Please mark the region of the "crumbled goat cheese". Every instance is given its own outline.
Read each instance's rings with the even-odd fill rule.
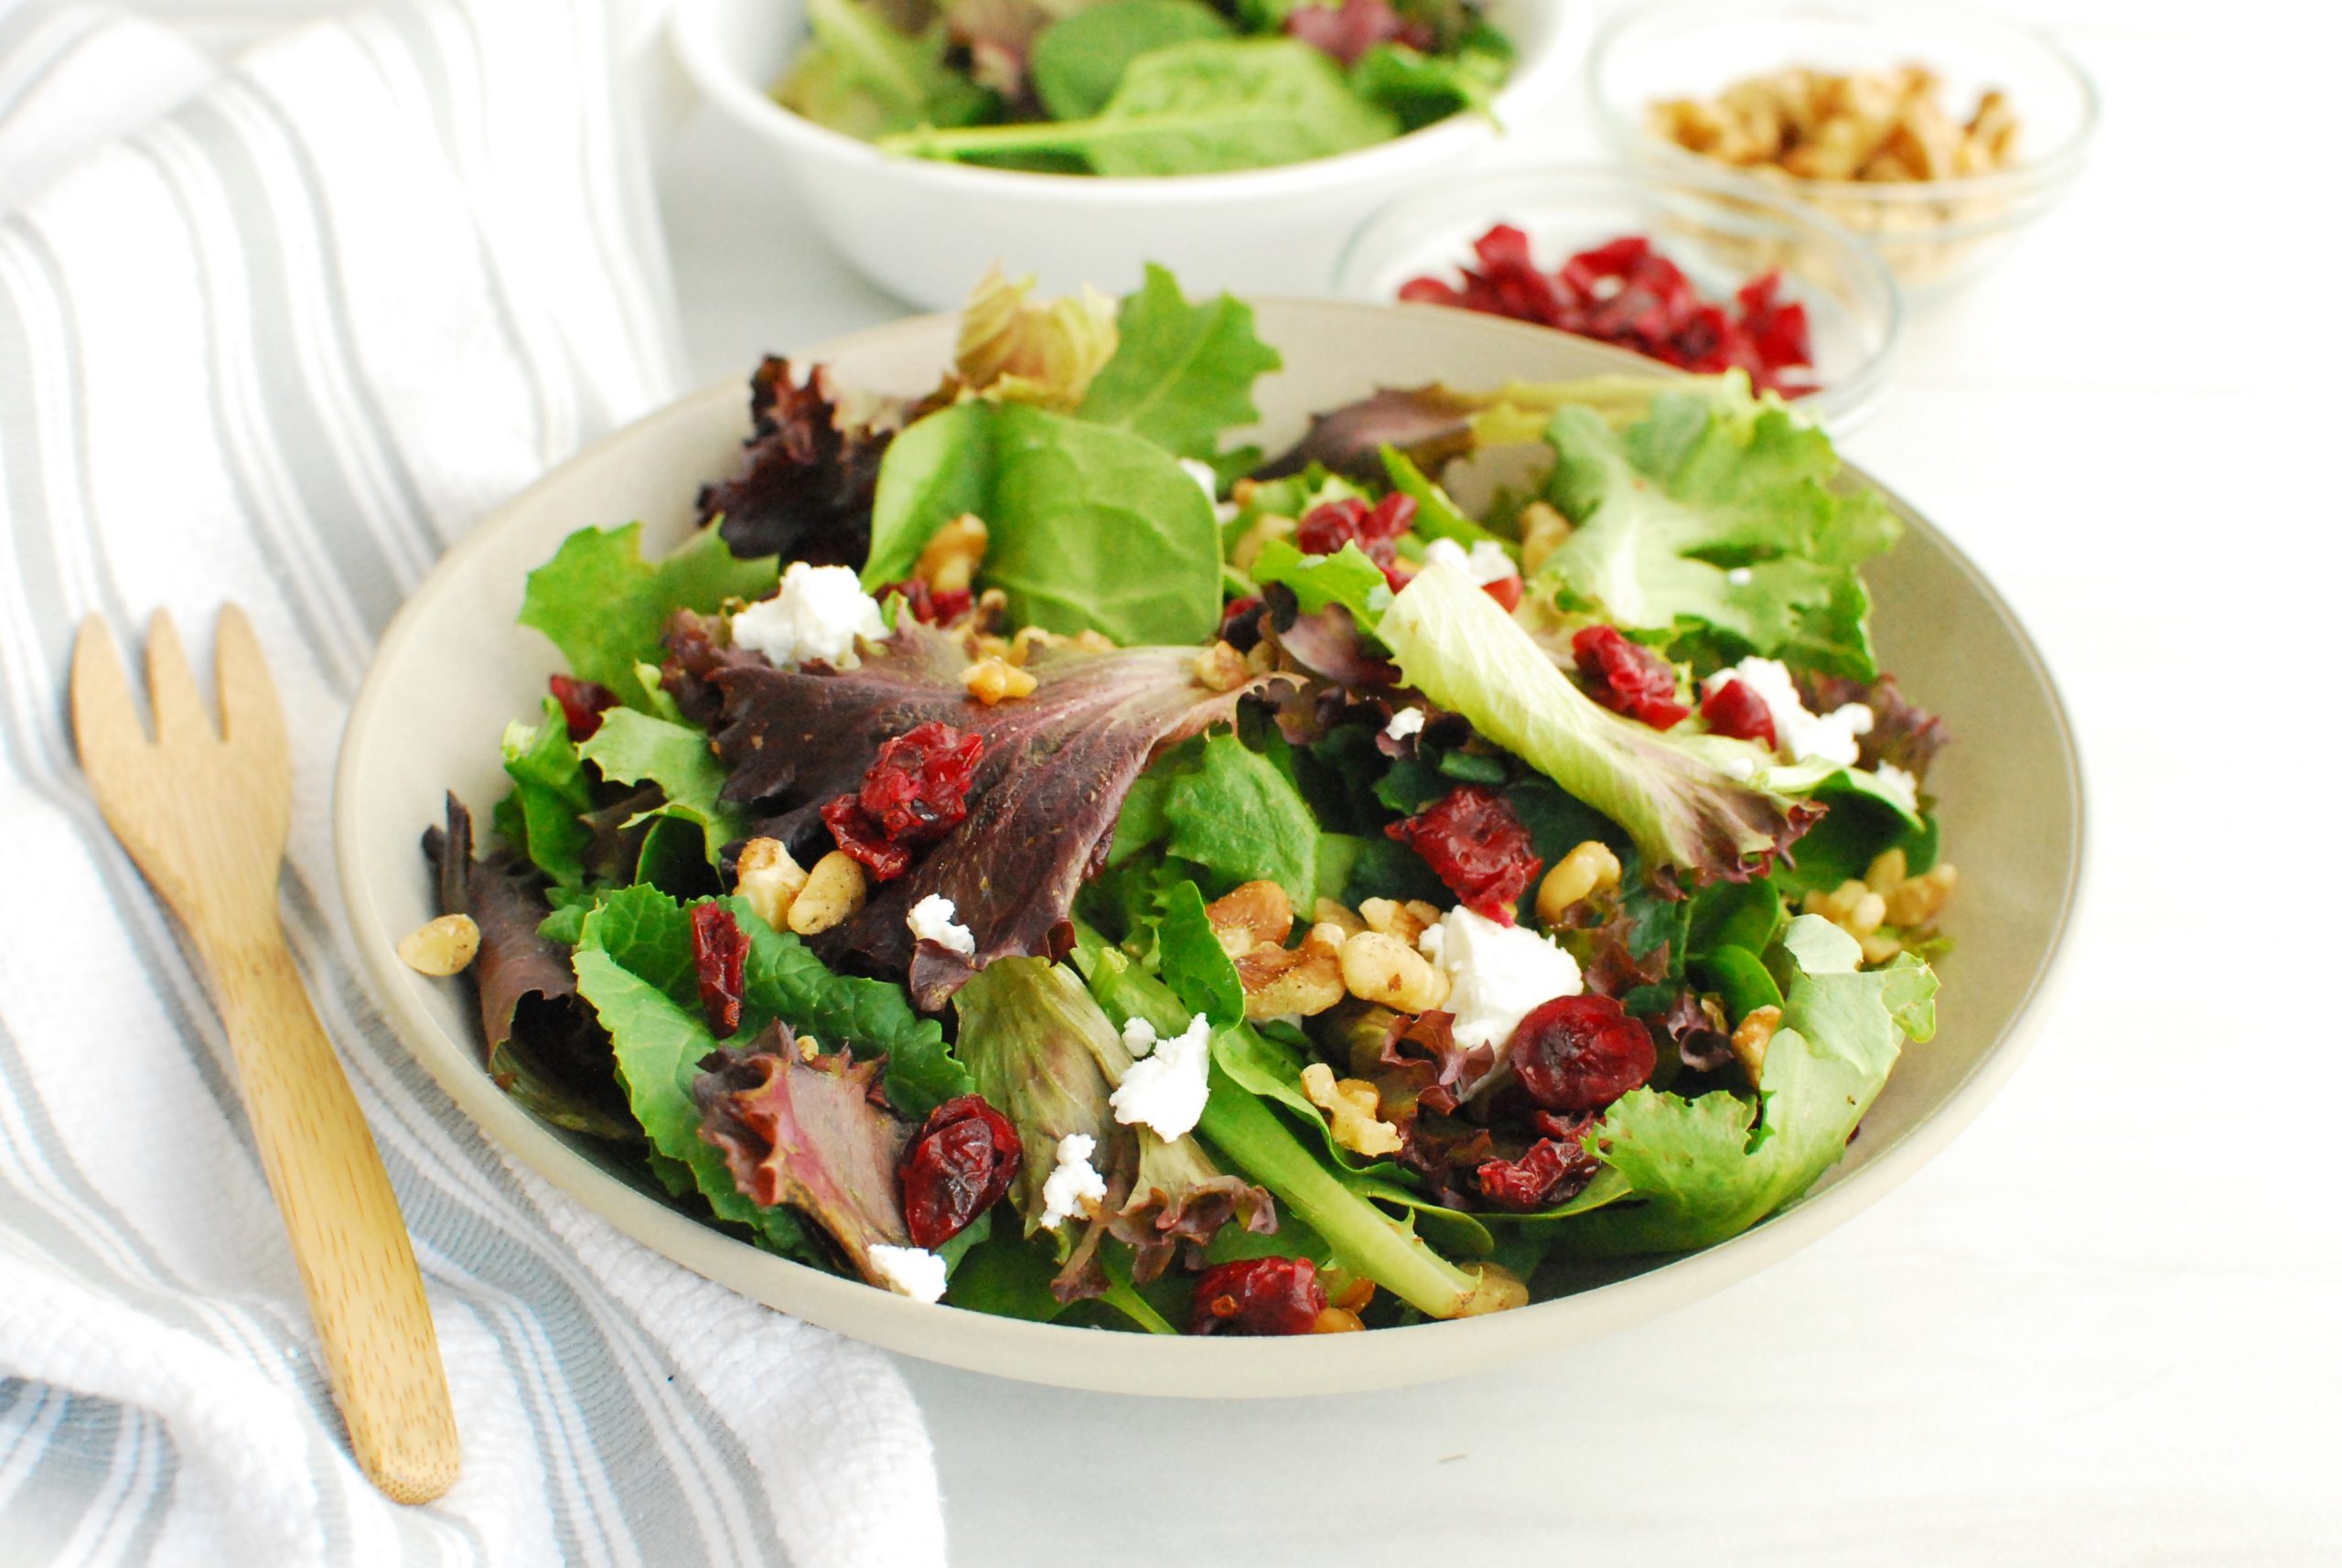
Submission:
[[[887,633],[878,602],[862,591],[855,571],[846,566],[817,566],[801,562],[789,565],[777,594],[747,607],[730,618],[733,644],[761,653],[778,667],[819,660],[843,669],[856,665],[855,639],[880,639]]]
[[[1086,1216],[1107,1197],[1107,1183],[1090,1163],[1095,1150],[1095,1139],[1090,1135],[1078,1133],[1063,1135],[1056,1144],[1054,1167],[1044,1183],[1042,1192],[1045,1208],[1038,1222],[1042,1228],[1057,1231],[1066,1219]]]
[[[1753,580],[1753,572],[1750,568],[1745,566],[1729,569],[1725,574],[1727,584],[1735,586],[1748,585]]]
[[[1426,723],[1423,709],[1407,706],[1395,713],[1385,726],[1384,734],[1393,740],[1402,740],[1421,733]]]
[[[940,1256],[925,1249],[880,1243],[870,1246],[869,1256],[873,1269],[893,1290],[924,1303],[940,1301],[947,1283],[947,1265]]]
[[[1210,465],[1195,458],[1180,458],[1177,465],[1204,490],[1207,500],[1212,505],[1216,520],[1224,524],[1233,520],[1242,510],[1232,503],[1219,500],[1218,477]]]
[[[1445,1008],[1454,1015],[1453,1039],[1466,1049],[1484,1045],[1503,1047],[1526,1014],[1551,999],[1580,993],[1583,983],[1579,966],[1571,955],[1546,938],[1519,926],[1504,926],[1461,907],[1449,910],[1437,924],[1426,928],[1418,940],[1420,951],[1448,972],[1452,987]]]
[[[963,957],[973,957],[974,944],[972,931],[956,920],[956,907],[953,901],[940,895],[929,895],[912,907],[907,917],[908,927],[916,940],[931,941]]]
[[[1134,1058],[1143,1058],[1153,1051],[1157,1042],[1158,1036],[1150,1023],[1143,1017],[1133,1017],[1124,1024],[1121,1036],[1125,1048]]]
[[[1202,1115],[1207,1097],[1209,1022],[1203,1015],[1196,1015],[1181,1035],[1156,1042],[1150,1055],[1133,1064],[1109,1099],[1118,1123],[1144,1125],[1168,1142],[1191,1133]]]
[[[1484,585],[1519,576],[1519,569],[1501,546],[1486,539],[1474,543],[1468,552],[1453,539],[1439,538],[1429,541],[1424,549],[1424,564],[1446,564],[1467,575],[1475,583]]]
[[[1918,804],[1918,781],[1912,774],[1889,762],[1881,762],[1875,770],[1875,777],[1886,792],[1907,810],[1917,811]]]
[[[1745,782],[1754,778],[1757,770],[1757,765],[1754,759],[1745,756],[1735,756],[1726,759],[1724,765],[1725,772],[1734,779]]]
[[[1819,717],[1807,710],[1786,666],[1776,660],[1750,657],[1709,677],[1703,689],[1711,693],[1735,677],[1748,685],[1769,709],[1780,750],[1794,761],[1819,760],[1843,766],[1854,766],[1859,755],[1858,737],[1871,731],[1875,719],[1870,708],[1861,703],[1846,703]]]

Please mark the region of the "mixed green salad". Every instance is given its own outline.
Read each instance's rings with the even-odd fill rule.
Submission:
[[[1488,110],[1513,64],[1512,44],[1483,17],[1481,0],[807,0],[811,38],[774,92],[782,105],[817,123],[900,154],[1028,171],[1129,177],[1220,173],[1309,161],[1382,142],[1459,113]]]
[[[1789,407],[1735,376],[1390,391],[1325,414],[1282,456],[1229,444],[1280,357],[1233,298],[1190,301],[1159,268],[1129,298],[1037,301],[995,274],[971,299],[953,371],[916,402],[854,396],[768,360],[752,379],[753,430],[736,467],[698,495],[703,529],[670,555],[646,560],[638,526],[579,530],[528,581],[521,612],[567,663],[501,745],[510,787],[482,830],[458,800],[428,836],[445,924],[470,928],[487,1069],[513,1098],[755,1246],[921,1298],[1011,1316],[1151,1331],[1280,1334],[1385,1326],[1502,1309],[1564,1289],[1584,1261],[1698,1248],[1735,1235],[1801,1193],[1837,1161],[1907,1044],[1931,1034],[1937,914],[1952,890],[1924,780],[1942,729],[1876,669],[1859,567],[1896,542],[1897,521]]]

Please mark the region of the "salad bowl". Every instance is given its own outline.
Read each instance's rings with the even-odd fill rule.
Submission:
[[[415,832],[440,813],[443,790],[489,800],[499,776],[493,742],[509,714],[532,707],[556,661],[552,647],[513,620],[527,574],[578,526],[640,521],[648,546],[673,545],[692,530],[694,490],[735,459],[747,423],[737,387],[727,382],[676,403],[579,455],[488,519],[436,568],[387,631],[349,720],[337,780],[334,831],[346,914],[387,1017],[419,1060],[489,1138],[596,1212],[662,1254],[769,1305],[883,1348],[966,1369],[1067,1386],[1131,1393],[1231,1397],[1345,1391],[1429,1381],[1554,1350],[1703,1297],[1792,1251],[1874,1202],[1946,1144],[2014,1071],[2054,972],[2081,872],[2082,802],[2079,759],[2057,692],[2030,640],[1994,591],[1940,532],[1888,496],[1908,526],[1903,543],[1872,568],[1884,663],[1928,695],[1959,741],[1937,763],[1945,832],[1961,859],[1961,898],[1947,918],[1940,1033],[1906,1052],[1844,1158],[1812,1191],[1742,1235],[1696,1252],[1603,1266],[1558,1296],[1513,1312],[1362,1333],[1252,1339],[1162,1337],[1028,1322],[917,1302],[760,1251],[675,1208],[643,1178],[533,1117],[498,1090],[480,1064],[477,1015],[464,993],[403,966],[396,943],[436,912]],[[1284,352],[1284,370],[1261,381],[1262,441],[1272,446],[1298,435],[1309,414],[1391,385],[1658,373],[1625,353],[1501,319],[1356,304],[1258,300],[1260,334]],[[952,356],[955,319],[932,316],[809,349],[846,387],[911,394],[929,386]]]
[[[1112,294],[1137,282],[1143,260],[1165,263],[1192,286],[1304,291],[1322,288],[1347,235],[1395,189],[1431,188],[1488,158],[1508,129],[1525,124],[1565,89],[1584,6],[1574,0],[1495,0],[1488,12],[1519,50],[1512,73],[1488,115],[1460,114],[1395,139],[1335,156],[1239,173],[1137,179],[1046,174],[942,163],[892,154],[782,108],[768,91],[807,35],[801,0],[682,0],[671,21],[672,46],[685,75],[717,113],[765,145],[785,165],[819,231],[849,263],[893,294],[924,306],[956,306],[970,279],[994,262],[1013,275],[1031,272],[1053,294],[1092,284]]]

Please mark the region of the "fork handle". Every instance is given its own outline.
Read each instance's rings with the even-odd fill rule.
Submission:
[[[422,1280],[395,1195],[339,1060],[322,1029],[273,912],[204,947],[268,1184],[285,1220],[336,1402],[344,1417],[357,1463],[381,1491],[401,1503],[425,1503],[442,1495],[457,1477],[461,1454],[448,1388]]]

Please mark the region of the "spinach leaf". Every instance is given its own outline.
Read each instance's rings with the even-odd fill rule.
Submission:
[[[1112,99],[1130,64],[1143,55],[1175,45],[1230,36],[1227,21],[1201,0],[1114,0],[1069,15],[1043,30],[1034,43],[1029,70],[1034,89],[1050,117],[1061,121],[1083,120],[1099,114]]]
[[[990,542],[979,584],[1004,590],[1013,619],[1067,635],[1093,628],[1125,645],[1198,643],[1217,630],[1221,608],[1219,544],[1211,504],[1167,451],[1137,435],[1026,406],[971,401],[920,419],[895,439],[880,471],[865,584],[872,586],[905,577],[936,529],[963,513],[974,512],[990,526]]]
[[[1199,41],[1146,53],[1130,63],[1113,97],[1098,115],[1080,121],[905,131],[880,140],[886,150],[943,159],[1015,153],[1075,152],[1083,156],[1094,173],[1112,178],[1195,175],[1273,166],[1328,156],[1391,139],[1400,132],[1399,121],[1355,95],[1342,71],[1327,56],[1295,39]]]

